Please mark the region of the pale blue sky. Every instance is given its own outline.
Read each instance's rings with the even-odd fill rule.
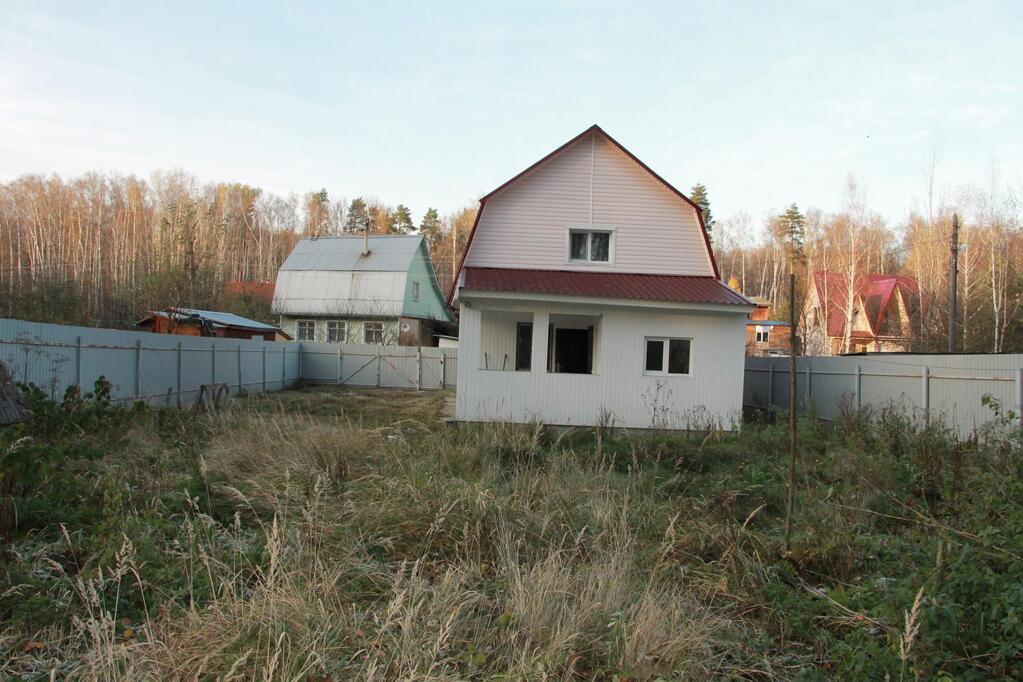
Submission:
[[[98,170],[147,175],[154,169],[182,168],[205,180],[242,181],[285,194],[320,188],[350,198],[360,194],[410,206],[417,217],[430,204],[445,212],[470,202],[595,122],[684,192],[696,181],[706,184],[718,219],[743,209],[757,218],[791,203],[837,210],[847,173],[859,175],[872,206],[896,224],[921,199],[926,160],[937,153],[939,182],[950,192],[965,181],[985,182],[994,161],[1004,182],[1023,184],[1023,2],[600,3],[591,1],[515,5],[508,3],[192,3],[0,2],[0,181],[26,173]]]

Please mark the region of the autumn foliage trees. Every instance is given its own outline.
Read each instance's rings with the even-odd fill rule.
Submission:
[[[153,308],[173,305],[253,312],[241,302],[224,299],[223,284],[228,280],[273,281],[280,264],[301,237],[352,234],[424,234],[443,288],[449,287],[476,215],[474,204],[446,216],[425,206],[418,225],[406,205],[389,206],[364,195],[345,200],[319,188],[303,196],[282,196],[240,183],[200,184],[194,177],[180,171],[155,173],[148,178],[92,173],[69,179],[28,175],[0,186],[0,314],[25,319],[110,326],[127,326]],[[1023,351],[1023,243],[1020,196],[994,179],[985,186],[969,186],[939,197],[930,182],[921,208],[892,223],[871,208],[860,182],[850,176],[838,211],[829,212],[793,203],[759,221],[744,212],[713,220],[707,188],[698,184],[692,193],[712,227],[713,245],[724,281],[735,275],[746,293],[771,299],[777,316],[787,316],[786,278],[793,268],[805,287],[810,272],[826,270],[853,276],[874,273],[907,275],[920,283],[919,314],[912,324],[913,348],[924,351],[944,350],[947,340],[951,217],[956,212],[961,218],[957,347],[966,352]]]
[[[787,316],[785,289],[789,270],[794,266],[805,289],[811,271],[829,271],[844,274],[848,283],[865,274],[895,274],[913,277],[920,285],[919,299],[913,307],[922,311],[913,321],[911,332],[914,351],[944,351],[947,344],[949,305],[952,215],[958,213],[961,220],[958,281],[957,348],[963,352],[1023,352],[1023,236],[1019,198],[1015,191],[992,180],[988,187],[966,186],[947,197],[929,196],[922,207],[893,225],[871,208],[857,178],[849,177],[840,210],[830,213],[811,208],[802,213],[795,205],[764,220],[768,228],[757,237],[752,234],[750,216],[741,213],[719,222],[714,244],[723,279],[736,276],[747,294],[770,298],[778,316]]]
[[[29,175],[0,186],[0,315],[43,321],[125,327],[152,309],[171,305],[248,312],[241,303],[225,299],[222,286],[228,280],[273,281],[280,264],[300,237],[360,234],[367,228],[376,235],[419,233],[407,206],[392,207],[362,196],[349,201],[331,197],[325,189],[287,198],[241,183],[202,184],[183,172],[157,172],[147,179],[92,173],[69,179]],[[435,209],[426,210],[423,225],[443,286],[450,282],[452,266],[464,243],[476,209],[466,208],[442,219]]]

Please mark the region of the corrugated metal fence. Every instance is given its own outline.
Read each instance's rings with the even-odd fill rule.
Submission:
[[[0,318],[0,358],[7,366],[14,380],[34,383],[58,399],[68,386],[77,384],[90,391],[97,378],[104,375],[112,384],[112,399],[119,401],[145,400],[153,404],[178,405],[194,402],[203,384],[226,384],[232,393],[274,391],[289,387],[299,380],[300,353],[299,344],[247,340],[180,336],[27,322]]]
[[[992,409],[981,404],[985,394],[995,398],[1004,409],[1023,414],[1023,354],[985,355],[891,355],[797,358],[797,411],[804,414],[811,406],[816,415],[825,419],[835,418],[843,402],[854,408],[870,406],[876,408],[893,405],[922,421],[941,421],[965,436],[995,416]],[[774,406],[787,410],[789,406],[789,358],[750,357],[746,359],[743,404],[752,407]]]
[[[112,383],[112,398],[118,401],[145,400],[154,404],[177,405],[193,403],[202,385],[226,384],[232,394],[283,390],[301,380],[307,382],[431,390],[454,386],[457,374],[457,349],[426,348],[301,342],[283,343],[264,341],[182,336],[68,326],[0,319],[0,356],[15,381],[33,383],[58,399],[68,386],[77,384],[89,391],[98,377],[104,376]]]
[[[431,390],[455,386],[457,374],[457,348],[416,347],[301,342],[301,379],[306,382]]]

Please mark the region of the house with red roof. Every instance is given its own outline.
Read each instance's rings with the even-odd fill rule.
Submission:
[[[231,297],[248,298],[265,304],[269,306],[272,302],[274,295],[275,283],[271,281],[252,281],[230,280],[225,282],[224,287],[224,296]]]
[[[916,280],[905,276],[870,274],[856,276],[851,287],[847,275],[838,272],[822,271],[814,272],[803,309],[806,331],[806,349],[807,354],[836,355],[849,352],[902,352],[910,350],[911,328],[920,311],[920,289]]]
[[[714,424],[728,428],[740,423],[746,319],[754,305],[721,281],[699,207],[599,127],[593,125],[483,197],[448,300],[460,310],[459,364],[455,418],[466,421],[541,422],[558,425],[615,425],[632,428],[703,428]]]

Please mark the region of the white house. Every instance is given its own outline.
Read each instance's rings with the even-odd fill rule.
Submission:
[[[329,237],[302,239],[279,269],[271,311],[281,316],[281,328],[297,340],[394,345],[436,345],[435,333],[450,331],[452,316],[441,291],[423,236]]]
[[[460,308],[460,340],[456,416],[459,420],[541,421],[561,425],[596,425],[613,419],[615,425],[634,428],[701,428],[712,424],[730,428],[741,419],[746,317],[754,304],[721,282],[700,212],[696,205],[595,125],[483,197],[449,300]]]

